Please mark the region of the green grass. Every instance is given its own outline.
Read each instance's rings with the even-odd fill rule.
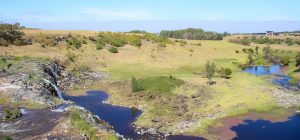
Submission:
[[[147,92],[152,93],[170,94],[172,90],[181,85],[185,83],[184,82],[183,80],[174,78],[170,76],[171,77],[159,76],[154,76],[156,77],[151,77],[139,79],[138,82]]]
[[[7,63],[5,59],[1,59],[0,57],[0,68],[2,69],[6,69],[8,64]]]
[[[75,112],[71,112],[70,119],[72,125],[79,130],[87,135],[90,140],[97,140],[99,139],[96,134],[97,132],[95,128],[88,122],[80,116],[80,112],[78,111],[73,111]]]

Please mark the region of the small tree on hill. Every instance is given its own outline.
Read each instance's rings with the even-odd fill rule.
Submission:
[[[270,46],[263,48],[264,56],[265,59],[270,60],[272,56],[272,54]]]
[[[208,82],[209,85],[213,84],[212,83],[212,79],[214,76],[216,71],[216,67],[214,63],[209,63],[211,62],[207,61],[206,66],[206,79],[207,77],[209,81]]]
[[[252,53],[248,53],[248,64],[249,66],[252,65],[254,60],[253,59]]]
[[[257,45],[255,48],[256,55],[260,54],[259,53],[259,47]]]

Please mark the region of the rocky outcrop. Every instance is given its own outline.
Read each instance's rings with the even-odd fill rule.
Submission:
[[[294,91],[289,90],[282,88],[284,89],[279,89],[275,90],[272,92],[274,97],[276,98],[277,102],[280,106],[288,108],[293,106],[297,106],[300,105],[300,95],[293,92]]]
[[[32,101],[43,103],[50,105],[54,104],[53,100],[53,96],[58,96],[60,91],[57,86],[57,82],[60,77],[60,72],[62,71],[63,67],[58,64],[58,63],[54,61],[38,60],[28,60],[16,61],[9,58],[6,58],[7,61],[11,61],[12,65],[3,72],[0,80],[1,85],[0,86],[0,90],[5,91],[6,95],[13,98],[15,100],[19,101],[25,99],[34,100]]]

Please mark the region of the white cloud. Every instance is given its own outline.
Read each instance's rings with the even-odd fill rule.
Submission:
[[[109,9],[93,8],[86,8],[82,9],[81,13],[87,16],[93,17],[96,20],[154,20],[155,18],[154,16],[147,11],[143,10],[113,10]]]

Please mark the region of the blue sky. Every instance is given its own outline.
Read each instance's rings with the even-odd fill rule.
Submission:
[[[300,0],[6,0],[1,2],[0,15],[0,20],[6,22],[19,22],[27,26],[48,29],[76,29],[101,30],[124,31],[137,28],[156,32],[162,29],[173,29],[189,27],[207,28],[208,30],[236,32],[248,32],[249,30],[255,32],[269,29],[282,30],[300,30],[300,12],[299,8]],[[228,28],[222,26],[225,24]]]

